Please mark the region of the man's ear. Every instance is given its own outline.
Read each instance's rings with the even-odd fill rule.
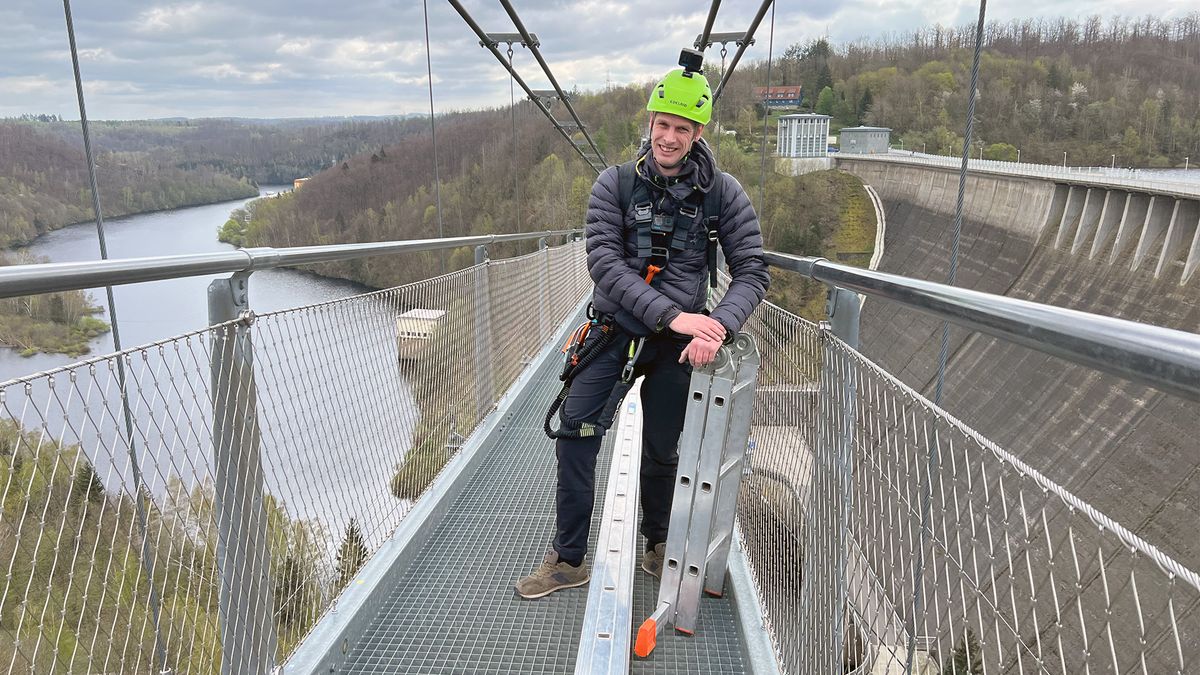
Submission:
[[[697,127],[693,141],[698,140],[702,135],[705,129],[705,125],[701,124],[697,124]]]

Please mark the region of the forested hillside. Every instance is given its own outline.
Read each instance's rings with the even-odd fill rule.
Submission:
[[[90,123],[104,216],[111,217],[247,197],[256,194],[255,184],[290,184],[294,179],[309,176],[344,158],[397,141],[416,130],[426,129],[418,120],[388,119],[368,120],[219,120],[103,121]],[[52,116],[30,115],[18,120],[0,120],[0,248],[23,243],[49,230],[94,218],[85,157],[78,123],[62,121]]]
[[[988,24],[982,65],[976,141],[986,157],[1060,163],[1065,151],[1071,164],[1172,165],[1200,154],[1200,14],[1175,20],[1067,19]],[[936,27],[901,36],[840,46],[824,40],[792,44],[772,64],[770,85],[802,83],[807,93],[806,108],[833,115],[835,128],[864,123],[894,128],[893,143],[912,149],[953,154],[961,151],[974,29],[968,26],[950,29]],[[516,105],[516,137],[508,108],[438,117],[443,232],[447,235],[579,227],[593,174],[528,101]],[[383,145],[318,175],[293,196],[260,202],[227,232],[248,245],[292,245],[432,237],[439,233],[433,174],[433,146],[426,128],[392,145]],[[748,187],[762,213],[768,244],[801,253],[828,253],[844,212],[865,210],[839,181],[782,177],[767,171],[764,209],[758,198],[763,112],[752,91],[767,84],[765,60],[742,65],[728,83],[706,136],[715,144],[720,138],[719,163]],[[645,123],[645,83],[577,96],[576,107],[610,161],[628,159]],[[412,281],[440,271],[440,264],[432,253],[420,261],[366,260],[328,267],[324,271],[380,286]],[[718,63],[709,61],[710,82],[719,81]],[[456,268],[469,263],[469,251],[449,263]],[[771,118],[766,135],[769,151],[775,138]]]
[[[1200,157],[1200,13],[1168,21],[1150,17],[1139,19],[1062,18],[986,24],[980,73],[974,153],[982,146],[985,158],[1015,160],[1019,148],[1022,161],[1062,164],[1064,151],[1070,165],[1182,166],[1185,157]],[[931,27],[909,34],[843,45],[821,40],[791,45],[772,65],[771,84],[803,84],[807,109],[833,116],[833,129],[862,123],[893,128],[893,145],[940,154],[960,154],[974,41],[974,25],[955,28]],[[765,85],[765,62],[747,66],[726,99],[740,109],[751,103],[750,86]]]
[[[92,198],[82,144],[73,145],[50,133],[40,123],[18,122],[0,122],[0,248],[25,243],[43,233],[69,224],[93,219]],[[165,151],[139,152],[99,151],[96,158],[102,210],[107,217],[234,199],[257,194],[257,189],[246,180],[235,178],[206,167],[188,168],[178,166]]]
[[[515,108],[445,115],[438,118],[438,171],[441,178],[442,230],[445,236],[579,227],[594,174],[529,101]],[[321,173],[294,192],[278,199],[254,201],[241,239],[246,246],[290,246],[342,242],[437,237],[439,231],[434,179],[434,151],[427,120],[425,132],[351,159]],[[574,105],[603,152],[610,157],[625,157],[640,136],[642,123],[636,114],[645,104],[641,87],[625,87],[598,94],[579,95]],[[437,254],[359,260],[325,267],[323,271],[381,287],[425,278],[442,270]],[[472,253],[463,249],[449,263],[454,269],[470,263]],[[557,115],[568,116],[559,103]]]

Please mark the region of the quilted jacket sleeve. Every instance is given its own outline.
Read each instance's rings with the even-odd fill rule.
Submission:
[[[599,176],[593,187],[589,200],[586,218],[586,246],[589,272],[598,290],[618,304],[627,312],[641,321],[652,331],[661,331],[680,313],[681,308],[666,296],[646,283],[639,273],[625,262],[624,214],[619,205],[618,169],[611,166]]]
[[[758,219],[747,195],[736,179],[728,174],[723,174],[722,209],[718,235],[732,278],[728,290],[710,315],[723,324],[729,332],[738,332],[753,311],[764,298],[770,282],[768,267],[763,256],[763,240]]]

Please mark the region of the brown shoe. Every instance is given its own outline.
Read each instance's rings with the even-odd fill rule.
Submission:
[[[661,578],[662,571],[665,558],[665,543],[660,542],[651,550],[644,552],[641,567],[646,573],[656,578]]]
[[[564,562],[559,562],[559,557],[556,551],[552,549],[546,555],[541,565],[529,575],[518,580],[515,586],[516,593],[525,599],[536,599],[562,589],[578,587],[586,584],[590,579],[590,570],[585,562],[578,567],[574,567]]]

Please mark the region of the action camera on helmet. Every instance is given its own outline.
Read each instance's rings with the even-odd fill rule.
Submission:
[[[682,66],[686,74],[701,72],[703,63],[703,56],[702,52],[696,50],[684,48],[681,51],[678,63]]]

